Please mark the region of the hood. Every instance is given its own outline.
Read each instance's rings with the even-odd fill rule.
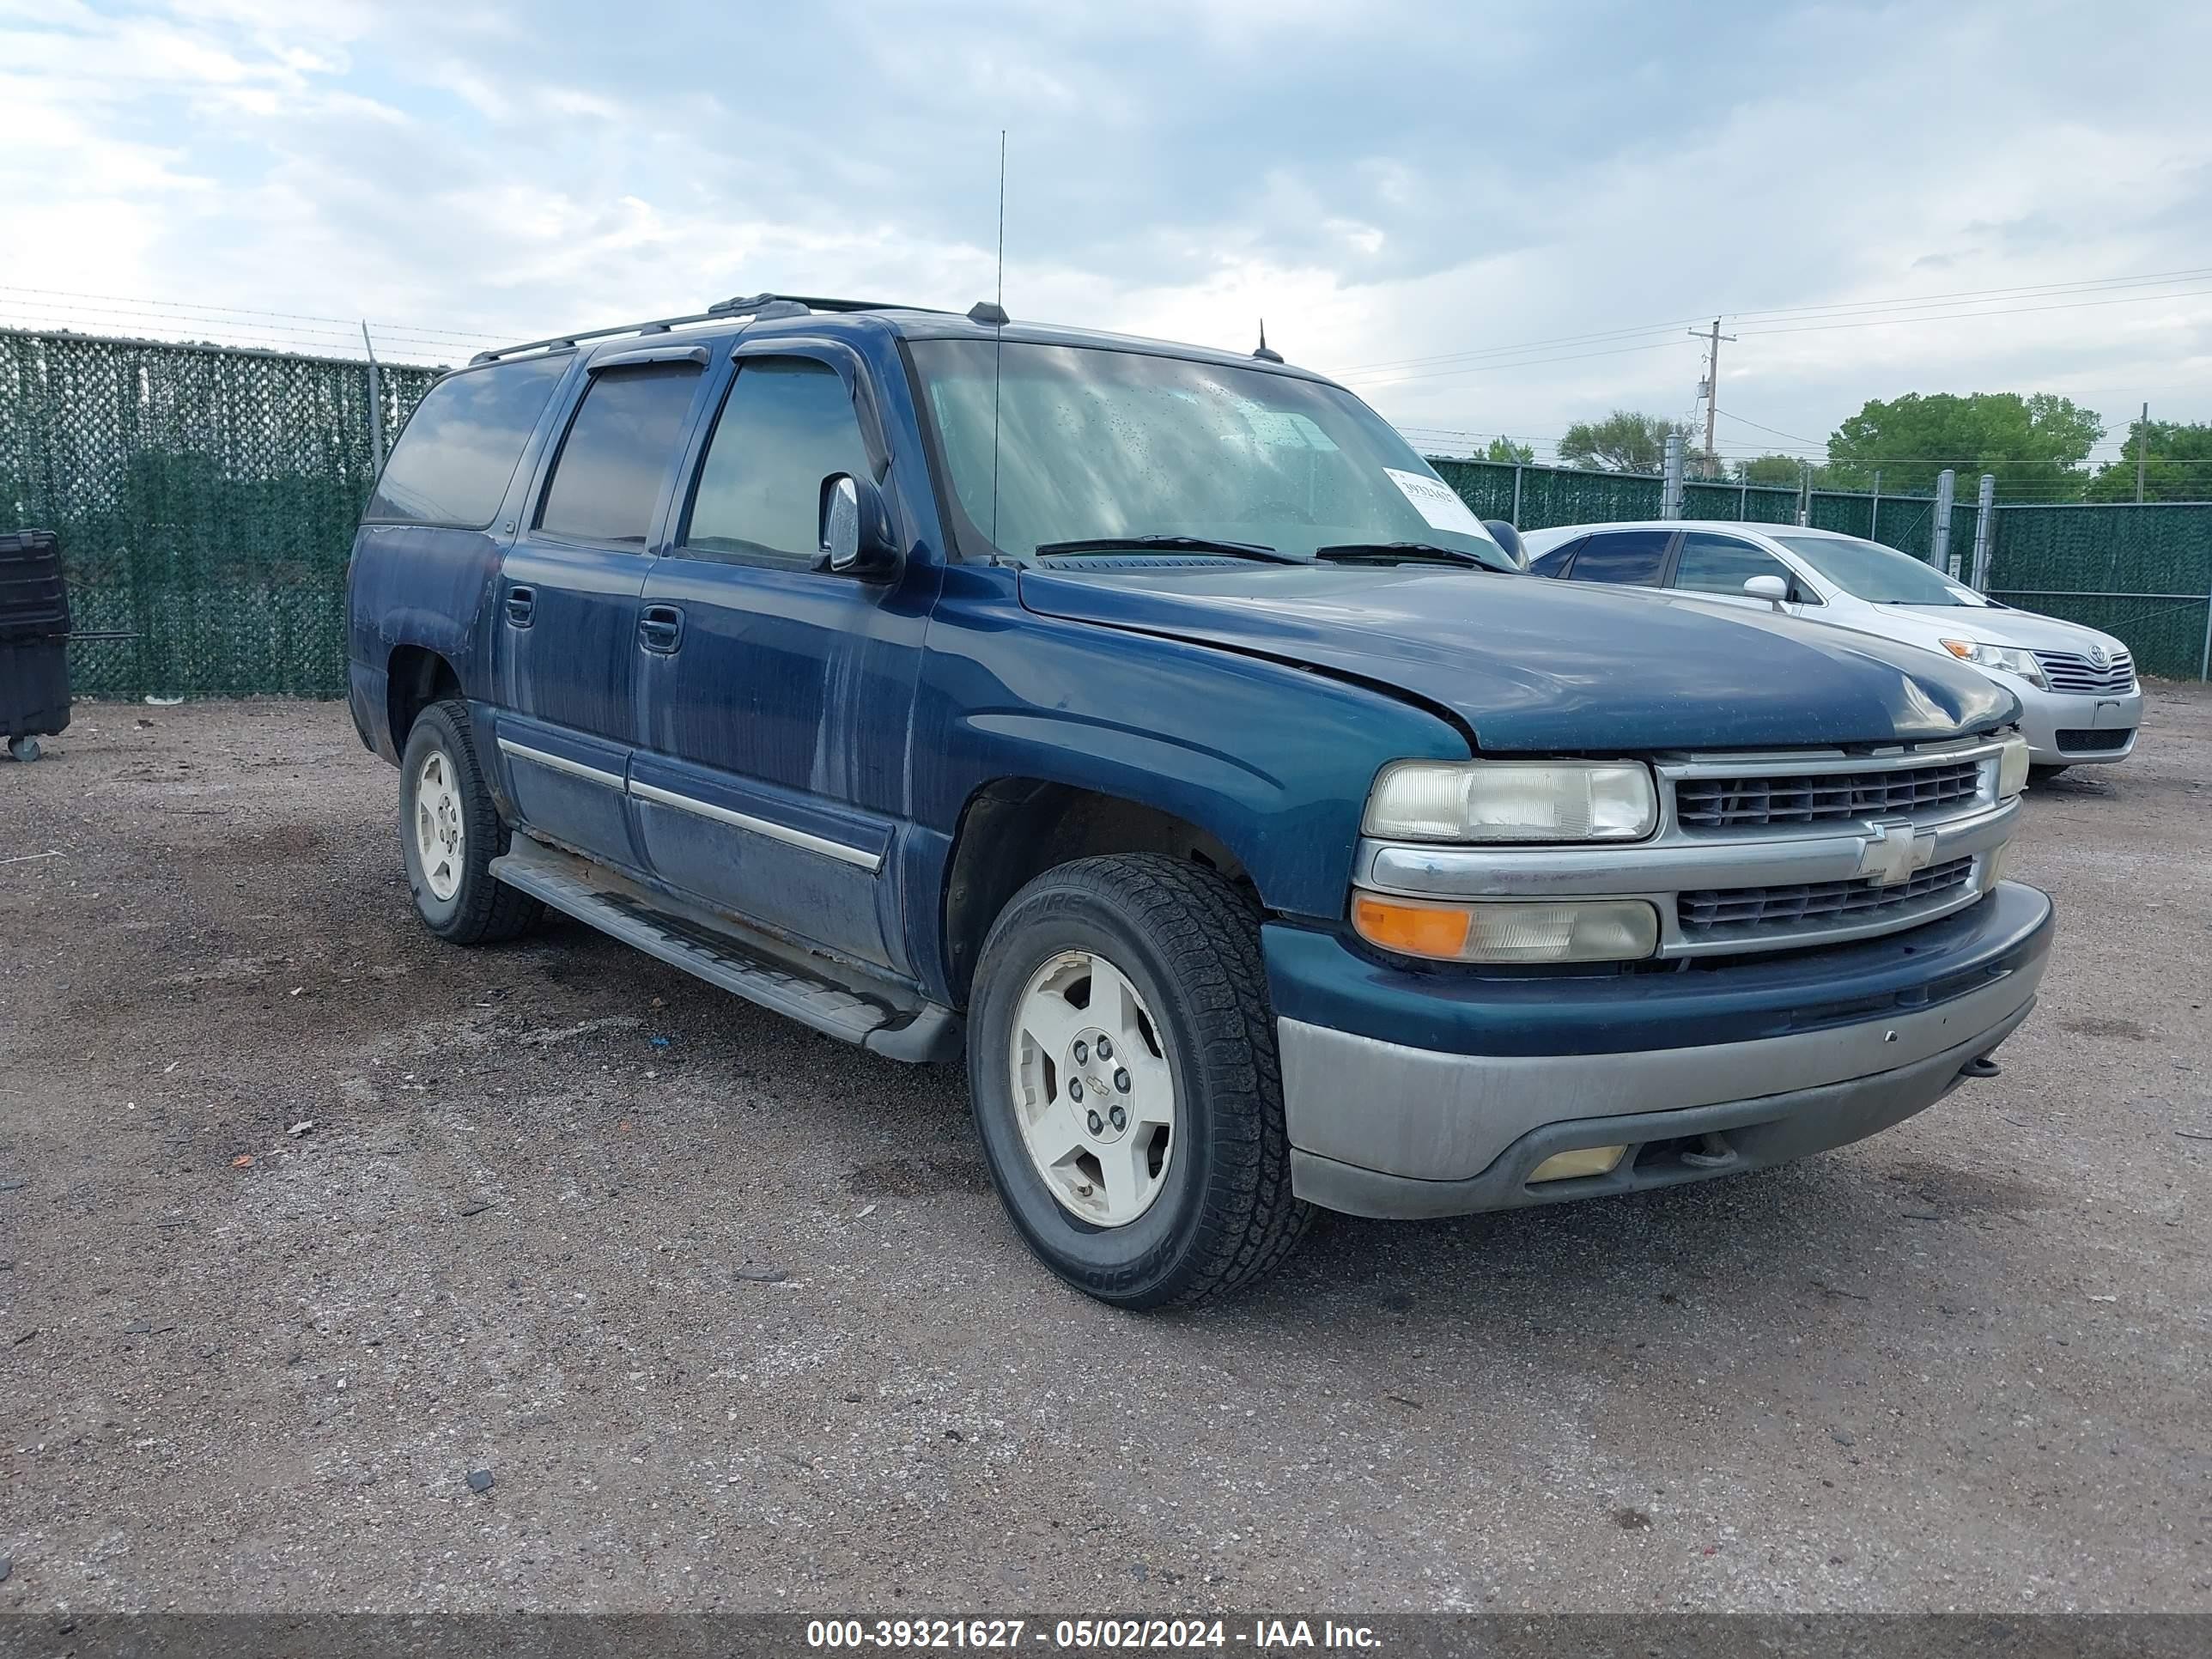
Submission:
[[[1966,639],[1979,643],[2087,654],[2093,646],[2103,650],[2108,658],[2128,650],[2123,641],[2092,628],[2029,611],[1996,606],[1948,607],[1882,605],[1868,606],[1869,611],[1896,626],[1898,638],[1934,646],[1943,637]]]
[[[1388,685],[1454,712],[1490,753],[1730,749],[1936,740],[1990,731],[2017,718],[2017,699],[1978,671],[1917,647],[1801,622],[1776,613],[1666,593],[1598,588],[1522,575],[1404,567],[1396,569],[1256,567],[1129,574],[1024,570],[1018,581],[1024,606],[1041,615],[1147,632],[1313,666]]]

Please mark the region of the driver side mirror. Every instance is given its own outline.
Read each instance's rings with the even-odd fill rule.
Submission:
[[[887,581],[896,574],[902,560],[881,492],[870,479],[839,472],[823,478],[819,499],[819,545],[815,568],[868,581]]]
[[[1789,584],[1781,577],[1771,574],[1762,574],[1748,578],[1743,584],[1743,592],[1751,597],[1769,601],[1776,611],[1782,611],[1790,595]]]

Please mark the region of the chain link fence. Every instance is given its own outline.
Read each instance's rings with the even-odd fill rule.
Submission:
[[[342,696],[344,689],[343,571],[359,514],[374,479],[368,362],[209,347],[0,331],[0,528],[50,527],[60,536],[78,629],[70,662],[76,694],[94,696]],[[383,366],[378,370],[384,432],[394,433],[437,374],[433,368]]]
[[[2127,642],[2140,672],[2164,677],[2204,679],[2212,669],[2212,503],[2145,503],[2142,504],[1997,507],[1993,514],[1996,529],[1986,592],[2002,602],[2094,626]]]

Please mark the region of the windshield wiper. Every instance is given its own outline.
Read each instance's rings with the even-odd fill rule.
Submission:
[[[1503,573],[1511,568],[1469,550],[1413,541],[1395,541],[1385,543],[1359,543],[1327,545],[1316,550],[1315,558],[1319,562],[1355,563],[1444,562]]]
[[[1095,538],[1039,544],[1033,549],[1035,556],[1044,556],[1092,551],[1147,551],[1214,554],[1261,562],[1295,564],[1306,562],[1301,558],[1261,544],[1178,534],[1146,534]]]

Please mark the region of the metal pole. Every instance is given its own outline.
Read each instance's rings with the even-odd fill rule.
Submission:
[[[1703,465],[1708,470],[1704,476],[1717,477],[1717,460],[1715,455],[1717,392],[1717,348],[1721,341],[1735,342],[1737,337],[1723,337],[1719,332],[1719,319],[1715,318],[1709,333],[1694,330],[1687,331],[1692,337],[1706,339],[1709,347],[1706,365],[1705,396],[1706,410]]]
[[[1748,484],[1747,480],[1740,481],[1738,522],[1748,522]]]
[[[1660,516],[1664,519],[1678,519],[1682,516],[1684,451],[1683,441],[1680,433],[1668,433],[1665,442],[1662,506]]]
[[[1517,531],[1521,526],[1522,503],[1522,489],[1523,471],[1522,464],[1516,462],[1514,467],[1514,483],[1511,521]]]
[[[368,360],[368,422],[373,465],[380,470],[385,457],[382,431],[380,378],[368,324],[363,319],[361,326]]]
[[[2200,683],[2212,678],[2212,591],[2208,591],[2206,601],[2207,606],[2207,617],[2203,643],[2200,653]]]
[[[1987,591],[1993,529],[1995,476],[1984,473],[1980,479],[1973,548],[1971,584],[1978,592]]]
[[[2144,501],[2147,438],[2148,434],[2148,401],[2142,404],[2141,421],[2138,428],[2138,451],[2135,498],[2136,503],[2140,504]],[[2208,626],[2212,628],[2212,620],[2208,620]]]
[[[1956,562],[1950,555],[1950,520],[1955,490],[1955,471],[1947,467],[1940,472],[1936,483],[1936,494],[1932,506],[1933,520],[1929,563],[1956,580],[1959,574]]]
[[[1809,527],[1812,471],[1809,462],[1801,461],[1801,483],[1796,522],[1800,527]]]
[[[1877,468],[1874,473],[1869,540],[1878,540],[1879,509],[1880,506],[1881,474],[1881,469]]]

